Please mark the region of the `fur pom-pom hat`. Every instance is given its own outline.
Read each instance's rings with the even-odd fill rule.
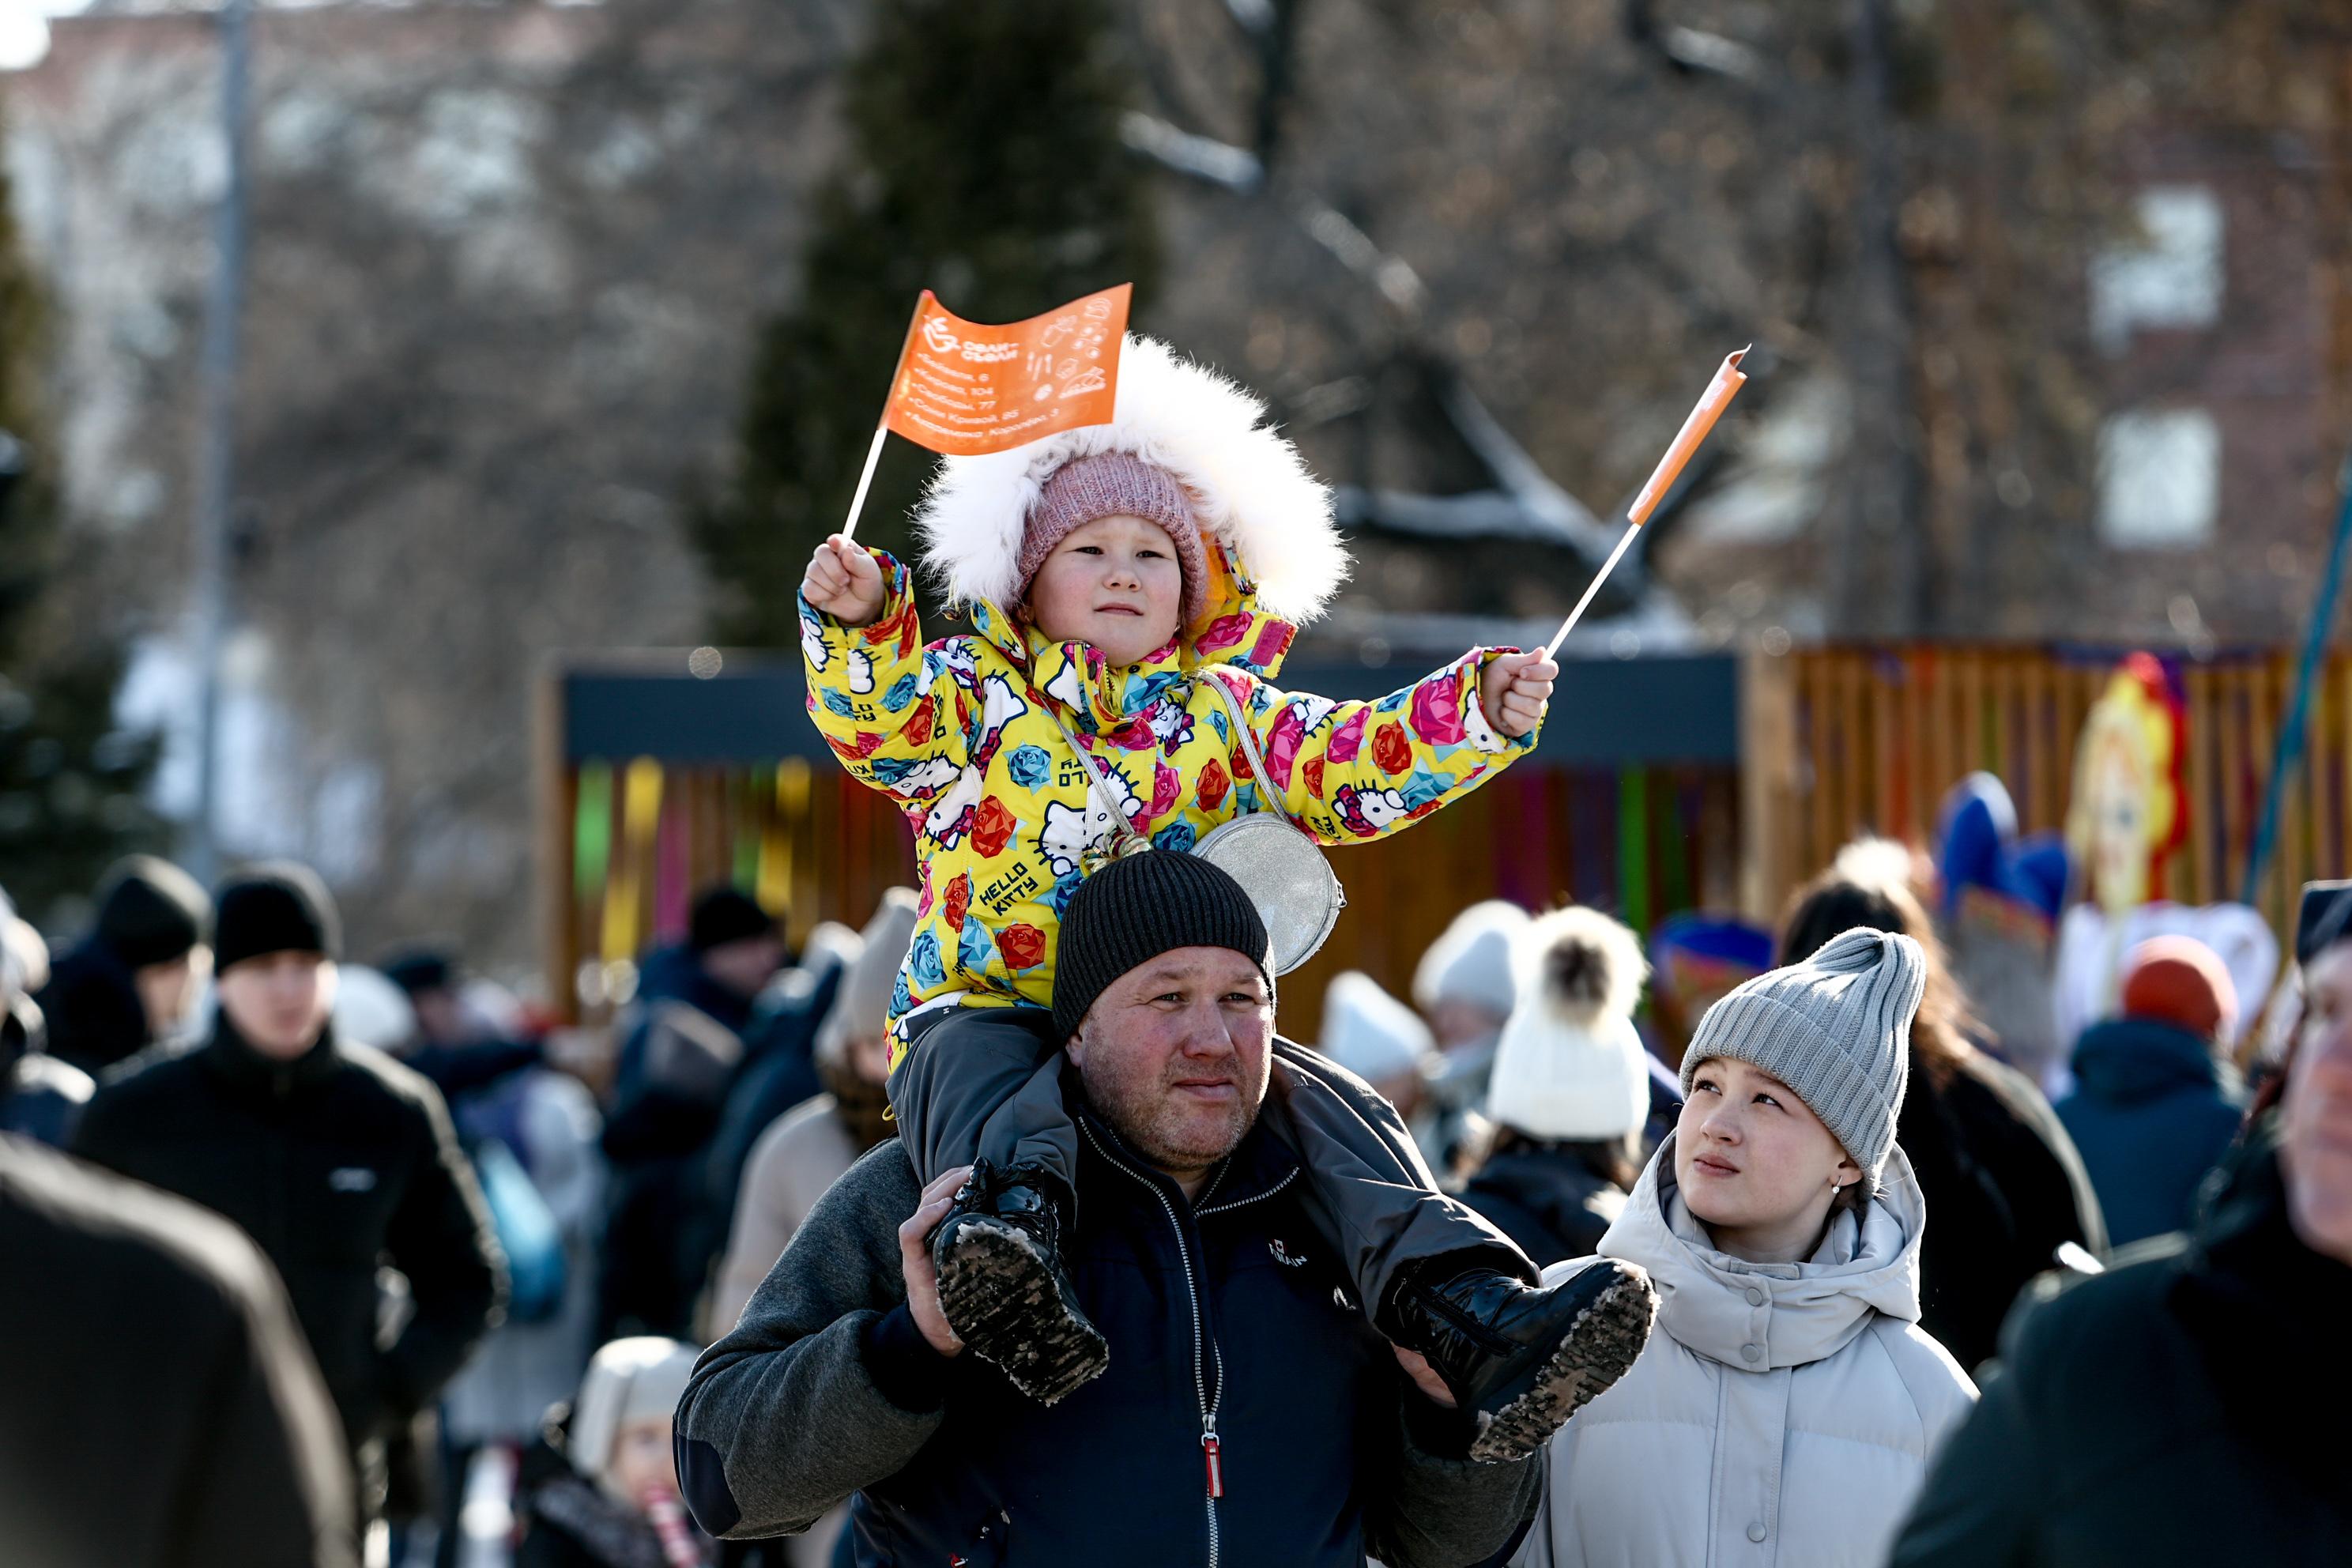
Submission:
[[[1573,906],[1540,917],[1515,942],[1512,960],[1518,998],[1500,1038],[1489,1086],[1487,1115],[1494,1121],[1541,1141],[1604,1141],[1622,1137],[1642,1128],[1649,1112],[1650,1079],[1642,1042],[1632,1020],[1650,970],[1638,938],[1623,924],[1593,909]]]
[[[1073,461],[1109,454],[1127,454],[1173,478],[1181,487],[1201,533],[1217,542],[1255,584],[1258,609],[1295,624],[1315,616],[1347,574],[1348,560],[1336,528],[1329,489],[1309,473],[1295,446],[1264,420],[1264,403],[1231,380],[1184,358],[1156,339],[1129,336],[1122,352],[1114,419],[1108,424],[1069,430],[1006,452],[944,459],[915,519],[928,563],[953,605],[984,602],[1010,610],[1021,601],[1036,561],[1024,562],[1031,521],[1056,473]],[[1202,593],[1187,581],[1188,611]]]

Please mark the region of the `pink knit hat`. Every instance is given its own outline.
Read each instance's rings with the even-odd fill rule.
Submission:
[[[1205,609],[1208,576],[1206,558],[1190,497],[1183,484],[1170,472],[1128,452],[1109,452],[1071,460],[1050,475],[1027,513],[1017,563],[1023,599],[1047,557],[1072,531],[1104,516],[1130,515],[1160,524],[1173,541],[1182,581],[1179,631],[1196,623]]]

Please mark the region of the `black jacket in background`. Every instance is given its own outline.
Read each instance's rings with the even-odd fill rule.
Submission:
[[[1507,1233],[1539,1268],[1563,1260],[1598,1254],[1601,1237],[1622,1209],[1626,1193],[1591,1170],[1580,1157],[1555,1146],[1520,1145],[1487,1159],[1457,1196]]]
[[[223,1222],[184,1203],[3,1135],[0,1139],[0,1556],[13,1568],[350,1568],[356,1561],[350,1477],[333,1411],[276,1278],[249,1242]]]
[[[1949,1437],[1892,1556],[1896,1568],[2144,1568],[2150,1563],[2338,1565],[2352,1562],[2352,1469],[2336,1430],[2352,1389],[2339,1342],[2352,1317],[2352,1268],[2310,1251],[2292,1231],[2273,1137],[2264,1127],[2231,1161],[2216,1204],[2192,1235],[2168,1235],[2126,1251],[2104,1276],[2038,1285],[2009,1330],[2001,1367],[1969,1419]]]
[[[203,1047],[137,1061],[103,1087],[83,1115],[74,1147],[86,1157],[206,1206],[237,1223],[278,1267],[354,1449],[391,1431],[432,1401],[496,1320],[505,1284],[493,1226],[440,1097],[426,1081],[370,1047],[340,1046],[330,1031],[309,1054],[289,1064],[269,1060],[247,1047],[224,1016]],[[387,1261],[408,1279],[415,1313],[389,1349],[377,1349],[378,1263]]]
[[[2095,1191],[2065,1130],[2031,1079],[1990,1058],[1973,1051],[1940,1083],[1915,1052],[1896,1132],[1926,1198],[1929,1225],[1921,1247],[1922,1329],[1944,1344],[1964,1368],[1973,1369],[1997,1353],[2002,1322],[2026,1283],[2057,1265],[2054,1254],[2068,1240],[2095,1254],[2106,1249],[2105,1231]]]
[[[48,983],[36,996],[47,1024],[47,1049],[60,1059],[97,1078],[133,1056],[152,1043],[145,1006],[138,993],[132,969],[94,936],[68,952],[53,964]]]

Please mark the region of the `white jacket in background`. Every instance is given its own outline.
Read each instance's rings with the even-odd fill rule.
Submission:
[[[1860,1215],[1838,1215],[1815,1257],[1802,1264],[1748,1264],[1716,1249],[1675,1191],[1671,1136],[1653,1158],[1601,1247],[1605,1255],[1643,1265],[1662,1294],[1656,1331],[1626,1375],[1574,1417],[1551,1441],[1544,1503],[1515,1563],[1529,1568],[1880,1568],[1938,1445],[1974,1403],[1976,1387],[1942,1346],[1917,1328],[1923,1196],[1899,1147],[1886,1163],[1884,1194]],[[1574,1259],[1545,1270],[1546,1283],[1572,1275],[1591,1261]]]

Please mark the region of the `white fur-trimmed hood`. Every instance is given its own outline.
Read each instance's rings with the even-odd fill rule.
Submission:
[[[916,517],[927,561],[953,605],[983,601],[1009,610],[1021,592],[1017,563],[1026,514],[1052,473],[1072,459],[1111,452],[1131,453],[1168,471],[1189,488],[1203,533],[1220,542],[1254,584],[1259,609],[1297,623],[1315,616],[1348,573],[1348,559],[1336,530],[1329,489],[1310,474],[1294,446],[1273,427],[1260,426],[1265,405],[1237,384],[1182,357],[1160,341],[1129,335],[1123,347],[1113,422],[1066,431],[1003,453],[944,459]]]

